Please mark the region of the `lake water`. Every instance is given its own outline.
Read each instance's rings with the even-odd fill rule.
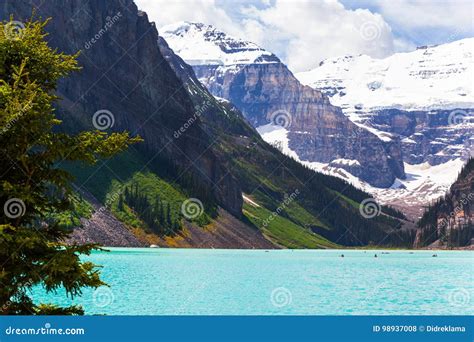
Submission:
[[[233,250],[169,249],[112,248],[110,252],[95,252],[87,259],[103,266],[102,277],[111,287],[85,291],[80,298],[75,298],[74,303],[83,305],[87,314],[130,315],[362,315],[447,315],[474,314],[474,253],[465,251],[370,251],[348,250]],[[40,289],[32,294],[36,301],[64,304],[72,303],[61,292],[56,295],[47,295]]]

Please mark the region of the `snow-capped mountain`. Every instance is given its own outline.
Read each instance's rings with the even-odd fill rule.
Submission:
[[[284,126],[289,147],[302,161],[336,164],[372,185],[380,187],[389,187],[397,178],[404,178],[403,164],[401,159],[400,142],[395,139],[385,142],[365,129],[361,129],[344,115],[340,108],[331,105],[329,98],[318,90],[302,85],[291,72],[276,56],[252,43],[231,37],[211,26],[198,23],[181,22],[177,24],[162,27],[159,31],[170,47],[192,67],[197,77],[215,96],[229,100],[242,112],[250,123],[256,128],[270,124],[277,127]]]
[[[422,47],[412,52],[395,54],[384,59],[375,59],[365,55],[340,57],[323,61],[317,69],[296,74],[297,78],[303,83],[322,91],[330,97],[332,103],[341,107],[343,111],[352,121],[388,141],[395,136],[401,138],[407,180],[396,180],[392,188],[402,188],[383,191],[368,189],[366,184],[359,185],[378,196],[382,201],[394,203],[407,207],[413,208],[443,195],[455,179],[464,162],[474,151],[474,37],[432,47]]]
[[[174,52],[177,54],[191,66],[202,65],[230,66],[255,63],[278,63],[280,62],[276,56],[253,43],[233,38],[211,26],[202,23],[180,22],[165,26],[160,29],[160,33],[172,47]]]
[[[450,43],[431,47],[422,47],[413,52],[405,53],[397,53],[384,59],[376,59],[365,55],[340,57],[322,61],[319,67],[310,71],[296,74],[297,78],[303,83],[323,91],[331,96],[331,102],[341,107],[349,113],[356,114],[356,107],[361,107],[365,110],[372,110],[384,108],[394,108],[408,111],[419,110],[469,108],[474,106],[473,90],[474,84],[474,38],[469,38]]]
[[[173,50],[192,66],[199,79],[214,95],[230,100],[241,110],[266,141],[280,148],[283,152],[304,164],[322,172],[340,177],[373,194],[382,202],[409,209],[413,217],[421,215],[423,206],[444,194],[456,177],[464,162],[474,150],[473,89],[473,60],[474,38],[432,47],[423,47],[408,53],[398,53],[384,59],[376,59],[366,56],[348,56],[326,60],[316,69],[293,75],[277,57],[252,43],[233,38],[209,25],[190,23],[180,23],[162,28],[160,32]],[[274,113],[284,117],[285,127],[279,127],[270,119]],[[338,106],[349,121],[341,119],[338,108],[330,105]],[[316,90],[312,93],[304,84]]]
[[[297,73],[296,76],[302,83],[321,90],[331,98],[331,103],[340,107],[352,121],[368,129],[383,139],[388,140],[392,138],[393,134],[401,136],[404,149],[405,161],[412,163],[429,162],[433,164],[443,163],[456,157],[461,158],[466,150],[471,148],[474,123],[474,37],[432,47],[422,47],[413,52],[396,54],[384,59],[375,59],[365,55],[340,57],[323,61],[318,68],[307,72]]]

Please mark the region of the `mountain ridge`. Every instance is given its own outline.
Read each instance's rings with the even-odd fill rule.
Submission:
[[[399,52],[385,58],[374,58],[364,55],[335,57],[322,61],[318,67],[308,71],[296,73],[296,77],[303,83],[322,90],[330,95],[334,103],[344,108],[346,104],[354,105],[361,103],[364,108],[390,108],[408,110],[450,109],[474,107],[472,84],[470,77],[474,71],[473,53],[474,45],[474,38],[466,38],[452,42],[433,46],[422,47],[410,52]],[[425,88],[424,92],[419,90]]]
[[[467,38],[435,46],[422,47],[414,51],[395,54],[386,58],[376,59],[364,55],[337,57],[323,61],[320,66],[310,71],[295,74],[303,83],[319,89],[328,95],[333,103],[341,107],[343,111],[352,121],[389,141],[395,138],[400,140],[407,179],[398,179],[389,190],[372,189],[364,183],[357,186],[372,193],[381,201],[411,212],[410,216],[417,219],[422,213],[424,205],[444,195],[460,170],[469,157],[474,155],[474,86],[472,82],[474,71],[473,51],[474,47],[474,38]],[[322,165],[319,170],[327,169],[332,174],[338,171]],[[440,171],[445,168],[444,176]],[[361,182],[355,180],[354,184]]]
[[[166,35],[174,35],[183,38],[191,36],[191,39],[182,39],[180,46],[173,46],[176,53],[191,66],[205,64],[229,66],[243,64],[252,64],[279,63],[280,61],[273,53],[269,52],[255,44],[251,42],[232,37],[219,30],[213,26],[202,23],[183,21],[161,27],[159,31]],[[196,49],[200,51],[200,58],[194,59],[195,55]],[[192,45],[199,40],[200,46]]]
[[[292,73],[280,70],[268,71],[276,68],[277,63],[267,65],[252,61],[243,65],[219,63],[205,66],[202,62],[192,66],[200,80],[215,95],[232,100],[258,130],[266,141],[278,147],[286,154],[315,170],[339,177],[372,194],[380,201],[406,211],[412,219],[419,219],[425,204],[443,195],[450,185],[466,159],[474,153],[474,114],[471,109],[472,89],[472,51],[468,47],[473,45],[474,37],[446,44],[429,47],[421,47],[416,51],[396,54],[388,58],[376,59],[364,55],[338,57],[323,61],[320,67],[312,71],[294,74],[302,83],[313,87],[327,95],[331,103],[341,107],[345,116],[357,126],[355,131],[345,132],[344,136],[363,135],[363,145],[373,145],[372,140],[366,138],[366,132],[376,135],[381,142],[394,177],[387,180],[382,184],[372,180],[377,175],[366,170],[365,175],[360,174],[361,163],[356,153],[350,149],[341,154],[334,148],[314,149],[313,144],[324,145],[319,139],[308,139],[310,135],[306,127],[293,127],[293,132],[286,127],[275,126],[269,118],[257,114],[263,111],[261,98],[269,99],[271,92],[260,90],[266,82],[274,84],[281,74]],[[185,43],[193,42],[195,36],[175,36],[165,28],[159,32],[166,37],[178,55]],[[393,104],[402,85],[391,85],[398,79],[406,80],[401,83],[413,91],[403,90],[405,102],[410,103],[410,97],[420,97],[421,106],[402,106]],[[461,92],[457,99],[446,106],[435,101],[426,107],[426,101],[440,96],[449,98],[454,93]],[[202,53],[194,42],[186,53],[193,52],[196,57]],[[385,96],[381,99],[377,94],[385,89],[384,81],[388,83],[386,93],[392,92],[394,96]],[[390,78],[383,76],[391,66],[386,62],[392,60],[395,66]],[[456,168],[442,177],[438,176],[441,167]],[[286,106],[274,108],[276,113],[293,113]],[[319,82],[311,82],[315,72],[323,73]],[[378,164],[378,168],[387,174],[387,168]],[[385,107],[376,102],[390,100]],[[375,156],[383,154],[379,152],[363,152]],[[335,134],[327,129],[324,135],[329,136]],[[258,80],[255,86],[249,85],[252,80]],[[215,27],[199,24],[214,31]],[[291,118],[291,124],[302,120]],[[294,101],[306,103],[305,99],[301,98]],[[250,69],[248,77],[245,73],[244,68]],[[337,146],[338,142],[332,141],[330,145]],[[343,82],[355,83],[350,87]],[[441,84],[445,79],[449,81],[446,85]],[[406,81],[410,76],[416,81]],[[290,81],[288,87],[292,88],[294,83]],[[344,80],[344,73],[351,76]],[[409,74],[403,76],[404,69]],[[361,104],[364,97],[367,103]],[[262,75],[268,74],[267,80]],[[187,27],[194,24],[186,23]],[[358,144],[357,140],[351,145]]]
[[[210,91],[214,95],[231,101],[241,110],[248,121],[256,128],[270,123],[276,125],[283,124],[287,130],[290,147],[297,153],[301,160],[312,162],[330,162],[335,159],[357,159],[359,163],[351,165],[342,165],[349,171],[375,186],[386,187],[390,186],[396,178],[405,178],[397,143],[391,142],[389,146],[368,130],[361,129],[344,116],[340,109],[331,105],[328,97],[318,91],[300,84],[288,68],[277,58],[268,63],[259,58],[233,59],[232,53],[225,53],[220,41],[231,42],[238,47],[238,53],[246,52],[246,47],[251,46],[251,51],[255,52],[255,44],[233,38],[209,25],[198,23],[180,23],[172,26],[166,26],[160,30],[160,34],[168,43],[175,53],[191,64],[198,78]],[[213,59],[208,60],[210,45],[226,56],[220,64]],[[273,54],[259,48],[258,53],[273,56]],[[212,33],[211,37],[217,36],[217,39],[210,39],[206,32]],[[368,143],[362,144],[365,139]]]

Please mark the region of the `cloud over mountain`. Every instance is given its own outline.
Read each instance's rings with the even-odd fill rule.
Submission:
[[[196,0],[171,2],[164,0],[137,0],[138,5],[147,12],[152,20],[156,21],[158,27],[182,20],[202,22],[213,25],[237,37],[253,41],[268,50],[282,57],[294,72],[313,68],[323,59],[338,55],[365,53],[373,57],[384,57],[394,52],[394,39],[390,27],[379,14],[375,14],[365,9],[348,10],[337,0],[320,2],[302,0],[297,3],[285,0],[278,0],[271,3],[261,3],[245,2],[234,5],[239,8],[231,11],[220,2],[211,0]],[[236,10],[240,12],[240,16],[235,15]]]

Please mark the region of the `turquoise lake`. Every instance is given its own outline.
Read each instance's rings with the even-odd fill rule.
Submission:
[[[96,252],[86,259],[103,266],[102,277],[111,286],[92,290],[87,289],[73,301],[65,299],[63,291],[56,294],[45,294],[41,288],[33,293],[34,300],[40,302],[52,302],[63,305],[71,303],[83,305],[87,314],[130,315],[433,315],[474,315],[474,253],[466,251],[392,251],[330,250],[228,250],[111,248],[109,252]]]

